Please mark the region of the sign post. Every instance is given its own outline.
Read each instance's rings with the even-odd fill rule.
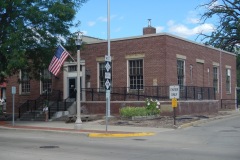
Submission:
[[[16,87],[14,86],[12,86],[12,103],[13,101],[12,108],[12,126],[16,125],[15,124],[14,120],[15,118],[15,101]]]
[[[105,59],[105,81],[106,97],[106,130],[107,132],[108,121],[108,117],[110,117],[110,98],[111,82],[111,56],[107,56],[106,54]]]
[[[179,85],[172,85],[174,86],[169,86],[169,98],[172,99],[173,114],[174,121],[174,125],[176,125],[176,111],[177,103],[178,105],[177,99],[179,99],[179,92],[180,88],[179,90]]]

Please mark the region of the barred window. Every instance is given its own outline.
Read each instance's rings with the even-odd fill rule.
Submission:
[[[143,60],[129,60],[129,75],[130,89],[143,89]]]
[[[30,93],[30,82],[29,73],[27,71],[23,70],[21,72],[21,93]]]
[[[68,72],[76,72],[77,70],[77,65],[72,65],[68,66]]]
[[[47,90],[48,93],[52,92],[52,77],[50,73],[46,68],[44,71],[43,69],[42,76],[42,93],[46,92]]]
[[[218,92],[218,69],[215,65],[213,68],[213,86],[215,90],[215,92]]]
[[[226,69],[226,91],[227,93],[231,93],[231,70],[230,69]]]
[[[190,81],[192,85],[193,82],[193,65],[190,65]]]
[[[100,90],[104,90],[105,88],[105,62],[101,62],[100,64],[99,62],[99,86]]]
[[[180,89],[182,89],[184,85],[184,60],[179,60],[178,58],[177,63],[177,72],[178,84],[180,87]]]

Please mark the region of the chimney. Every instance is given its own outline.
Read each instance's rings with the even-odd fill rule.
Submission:
[[[152,27],[151,24],[151,19],[148,19],[148,27],[144,27],[143,30],[143,35],[150,34],[156,34],[156,28]]]

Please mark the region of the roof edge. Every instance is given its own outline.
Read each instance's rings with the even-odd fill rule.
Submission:
[[[217,48],[207,45],[200,43],[190,40],[174,35],[169,33],[163,32],[154,34],[148,34],[139,36],[135,36],[122,38],[111,39],[110,41],[112,42],[119,41],[128,40],[135,39],[146,38],[150,37],[163,36],[168,36],[178,39],[191,43],[201,46],[216,50],[220,52],[224,52],[224,53],[236,56],[236,54]],[[92,42],[86,44],[91,44],[106,43],[107,41],[108,40],[104,40],[100,42]]]

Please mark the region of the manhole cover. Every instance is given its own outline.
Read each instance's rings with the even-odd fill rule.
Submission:
[[[239,132],[236,130],[221,130],[223,131],[219,131],[222,132]]]
[[[141,141],[145,141],[147,139],[134,139],[132,140]]]
[[[59,146],[40,146],[40,148],[48,149],[59,148]]]
[[[240,126],[233,126],[233,128],[239,129],[240,127]]]

